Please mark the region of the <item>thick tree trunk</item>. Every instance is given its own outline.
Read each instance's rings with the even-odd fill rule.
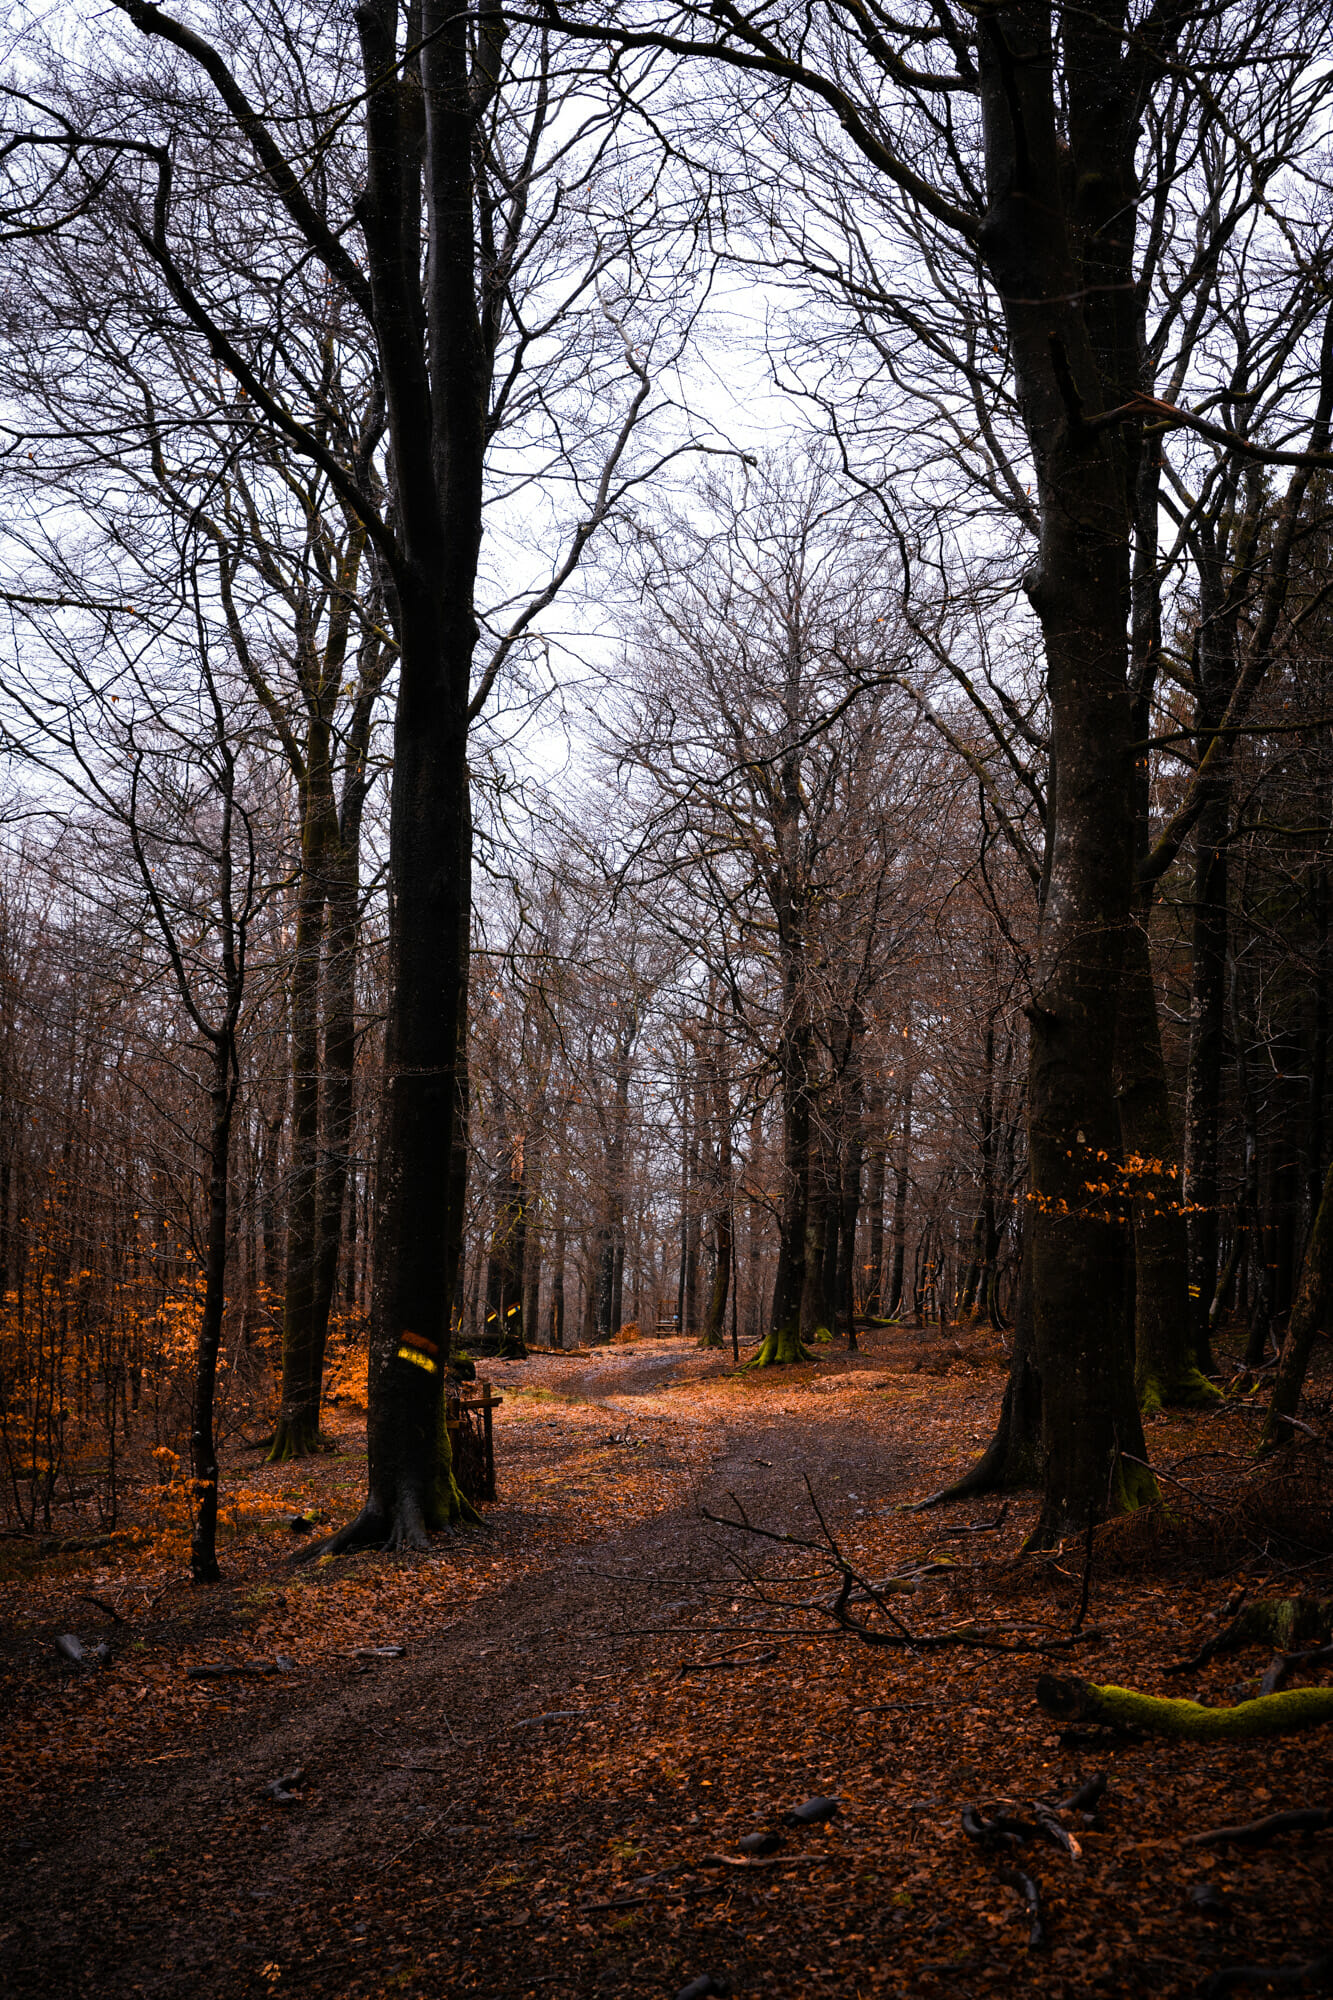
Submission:
[[[1040,1378],[1036,1368],[1032,1310],[1032,1287],[1026,1256],[1020,1271],[1009,1373],[996,1430],[980,1459],[960,1478],[918,1505],[926,1507],[998,1490],[1008,1490],[1040,1485],[1042,1474],[1042,1423]]]
[[[481,533],[486,370],[476,303],[468,18],[437,0],[422,0],[419,79],[400,65],[394,0],[366,0],[356,13],[366,76],[367,173],[359,203],[392,445],[400,547],[395,573],[399,674],[389,841],[389,990],[376,1188],[368,1428],[368,1495],[361,1514],[331,1545],[426,1546],[429,1531],[456,1521],[466,1508],[452,1475],[443,1392],[459,1233],[450,1212],[460,1042],[466,1007],[471,855],[467,737],[471,666],[476,639],[473,593]],[[425,327],[422,323],[418,216],[423,181],[428,235]]]
[[[1265,1453],[1290,1439],[1315,1337],[1326,1314],[1333,1273],[1333,1164],[1326,1175],[1306,1250],[1296,1297],[1281,1354],[1260,1448]]]
[[[1038,560],[1025,582],[1044,637],[1055,787],[1048,801],[1051,865],[1030,1002],[1029,1152],[1032,1190],[1030,1235],[1036,1355],[1043,1386],[1044,1498],[1035,1542],[1052,1544],[1103,1512],[1134,1504],[1147,1488],[1128,1456],[1144,1457],[1123,1300],[1124,1221],[1098,1190],[1120,1150],[1113,1075],[1116,999],[1134,870],[1128,679],[1130,467],[1121,430],[1090,428],[1084,418],[1137,386],[1137,335],[1132,306],[1136,93],[1126,85],[1119,27],[1085,18],[1064,30],[1070,102],[1065,114],[1073,165],[1060,156],[1050,12],[1024,3],[981,15],[977,38],[988,205],[981,250],[1004,304],[1020,404],[1033,454],[1042,523]]]
[[[1116,1066],[1125,1184],[1133,1225],[1136,1389],[1141,1407],[1147,1410],[1168,1406],[1200,1407],[1217,1400],[1219,1392],[1200,1372],[1195,1362],[1181,1181],[1146,933],[1140,921],[1128,926],[1117,1017]]]

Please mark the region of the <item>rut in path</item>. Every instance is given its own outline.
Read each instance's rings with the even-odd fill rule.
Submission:
[[[803,1474],[832,1502],[883,1505],[901,1495],[900,1463],[863,1424],[814,1418],[730,1432],[705,1483],[689,1503],[561,1558],[544,1577],[512,1585],[475,1604],[429,1642],[327,1687],[319,1679],[274,1685],[272,1700],[237,1709],[185,1758],[122,1769],[62,1812],[57,1800],[40,1851],[10,1876],[0,1980],[14,1995],[228,1995],[270,1990],[348,1991],[375,1940],[391,1950],[396,1929],[411,1941],[414,1960],[440,1950],[451,1966],[440,1992],[472,1990],[492,1954],[485,1927],[462,1936],[457,1913],[478,1914],[477,1884],[501,1862],[531,1860],[535,1845],[525,1804],[539,1787],[549,1738],[574,1720],[566,1711],[592,1712],[595,1736],[614,1727],[619,1683],[675,1668],[698,1649],[643,1630],[686,1621],[732,1578],[719,1534],[699,1514],[737,1495],[754,1517],[778,1526],[809,1525]],[[649,1798],[606,1798],[574,1786],[549,1802],[538,1838],[557,1869],[601,1849],[619,1826],[644,1839],[657,1809]],[[301,1768],[306,1773],[299,1807],[249,1806],[266,1781]],[[660,1368],[614,1380],[615,1394],[659,1385]],[[615,1953],[605,1954],[590,1991],[617,1991]],[[519,1975],[541,1984],[546,1956],[537,1945]],[[424,1915],[417,1886],[427,1874],[434,1886]]]

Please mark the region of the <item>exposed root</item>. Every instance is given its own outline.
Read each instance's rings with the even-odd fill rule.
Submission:
[[[369,1499],[354,1519],[332,1535],[311,1543],[294,1553],[290,1559],[294,1566],[308,1563],[324,1556],[337,1556],[357,1552],[363,1549],[383,1549],[387,1543],[390,1525],[378,1502]]]
[[[1141,1381],[1139,1388],[1140,1407],[1145,1415],[1167,1408],[1202,1409],[1223,1401],[1222,1391],[1196,1367],[1188,1367],[1177,1376],[1166,1378],[1151,1373]]]
[[[746,1365],[750,1368],[799,1364],[812,1361],[817,1358],[805,1347],[795,1324],[769,1330],[758,1351]]]
[[[1197,1702],[1156,1697],[1112,1685],[1097,1685],[1073,1678],[1041,1675],[1037,1683],[1037,1700],[1042,1708],[1062,1722],[1098,1723],[1141,1729],[1196,1742],[1240,1740],[1333,1722],[1333,1689],[1307,1688],[1263,1696],[1228,1707],[1211,1708]]]

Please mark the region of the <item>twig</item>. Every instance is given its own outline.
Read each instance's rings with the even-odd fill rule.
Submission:
[[[798,1866],[804,1869],[814,1865],[829,1865],[844,1858],[838,1855],[813,1855],[806,1853],[782,1856],[734,1858],[715,1853],[703,1858],[699,1866],[717,1866],[741,1872],[745,1872],[785,1866]]]
[[[123,1624],[127,1622],[113,1605],[108,1603],[100,1597],[87,1593],[75,1593],[76,1599],[93,1605],[104,1612],[117,1624]]]
[[[772,1649],[760,1654],[742,1658],[723,1656],[710,1658],[702,1661],[681,1663],[677,1671],[680,1677],[698,1671],[731,1668],[742,1668],[771,1662],[778,1657],[776,1649]]]
[[[937,1539],[947,1539],[996,1531],[1004,1525],[1009,1513],[1009,1501],[1005,1500],[994,1520],[984,1522],[979,1524],[963,1525],[937,1530]]]

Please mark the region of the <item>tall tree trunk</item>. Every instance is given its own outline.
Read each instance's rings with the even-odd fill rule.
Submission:
[[[539,1339],[539,1318],[542,1277],[543,1250],[542,1233],[538,1219],[541,1201],[541,1166],[540,1141],[529,1146],[527,1162],[527,1221],[522,1282],[522,1324],[525,1341]]]
[[[866,1120],[866,1135],[871,1149],[866,1200],[868,1222],[865,1276],[864,1314],[868,1319],[881,1317],[883,1298],[882,1288],[884,1201],[887,1163],[883,1132],[884,1098],[883,1084],[877,1073],[870,1089]]]
[[[802,1287],[799,1312],[799,1335],[802,1345],[817,1340],[827,1340],[831,1332],[826,1291],[826,1246],[830,1200],[826,1138],[809,1143],[807,1158],[807,1183]]]
[[[215,1437],[215,1397],[226,1295],[230,1143],[235,1097],[235,1061],[232,1034],[228,1031],[212,1038],[211,1064],[208,1204],[204,1263],[205,1293],[196,1347],[190,1439],[193,1504],[191,1543],[191,1570],[195,1583],[215,1582],[221,1576],[216,1551],[219,1473]]]
[[[724,1037],[716,1019],[709,1037],[708,1081],[711,1086],[711,1111],[715,1143],[712,1181],[713,1213],[713,1278],[704,1326],[700,1336],[699,1346],[710,1348],[721,1347],[734,1258],[734,1208],[732,1142],[732,1111],[729,1068]]]
[[[1333,1164],[1328,1170],[1305,1253],[1295,1302],[1281,1353],[1271,1401],[1259,1449],[1263,1454],[1290,1440],[1314,1339],[1325,1316],[1333,1273]]]
[[[523,1293],[527,1207],[525,1135],[511,1135],[508,1156],[494,1175],[494,1216],[486,1283],[485,1345],[506,1359],[522,1359],[526,1352],[523,1319]]]
[[[1043,633],[1055,784],[1048,791],[1052,883],[1042,912],[1030,1007],[1029,1140],[1033,1202],[1030,1228],[1035,1344],[1043,1391],[1045,1487],[1036,1543],[1053,1544],[1097,1514],[1134,1504],[1152,1488],[1132,1461],[1144,1455],[1123,1304],[1124,1227],[1093,1191],[1120,1150],[1113,1076],[1116,999],[1134,873],[1131,744],[1128,690],[1129,529],[1133,468],[1124,430],[1090,428],[1083,418],[1139,387],[1138,329],[1134,318],[1135,134],[1140,113],[1116,22],[1088,18],[1062,26],[1068,104],[1057,116],[1051,15],[1019,3],[979,16],[977,40],[988,206],[981,234],[983,255],[1003,300],[1019,400],[1032,453],[1040,507],[1041,549],[1024,583]],[[1060,156],[1063,129],[1076,171]]]
[[[759,1196],[759,1168],[763,1145],[763,1108],[757,1097],[750,1117],[747,1173],[750,1183],[747,1202],[747,1240],[748,1294],[746,1305],[748,1337],[751,1343],[759,1343],[764,1302],[762,1280],[762,1208]]]
[[[892,1262],[887,1315],[891,1318],[901,1317],[905,1308],[904,1289],[906,1234],[906,1213],[912,1142],[912,1085],[910,1069],[905,1073],[900,1102],[900,1127],[894,1173],[895,1177],[892,1240]],[[908,1063],[911,1058],[909,1040]]]
[[[1190,1308],[1186,1226],[1182,1211],[1181,1180],[1146,932],[1141,921],[1128,926],[1119,993],[1116,1058],[1125,1191],[1133,1220],[1135,1375],[1138,1400],[1145,1411],[1167,1406],[1201,1407],[1217,1400],[1219,1393],[1195,1364],[1193,1334],[1197,1321]]]
[[[360,1515],[331,1545],[427,1546],[428,1531],[457,1520],[467,1507],[452,1476],[443,1391],[459,1234],[450,1212],[460,1036],[466,1007],[471,848],[467,753],[471,667],[477,632],[472,602],[481,535],[486,371],[476,299],[468,16],[437,0],[422,0],[418,65],[400,62],[396,0],[366,0],[356,14],[366,77],[366,182],[359,203],[392,447],[399,543],[394,575],[399,663],[389,841],[389,988],[376,1182],[368,1431],[368,1494]],[[423,185],[427,220],[427,269],[423,326],[418,216]]]
[[[562,1349],[564,1345],[565,1278],[567,1240],[567,1224],[562,1210],[556,1224],[551,1288],[549,1345],[554,1349]]]

